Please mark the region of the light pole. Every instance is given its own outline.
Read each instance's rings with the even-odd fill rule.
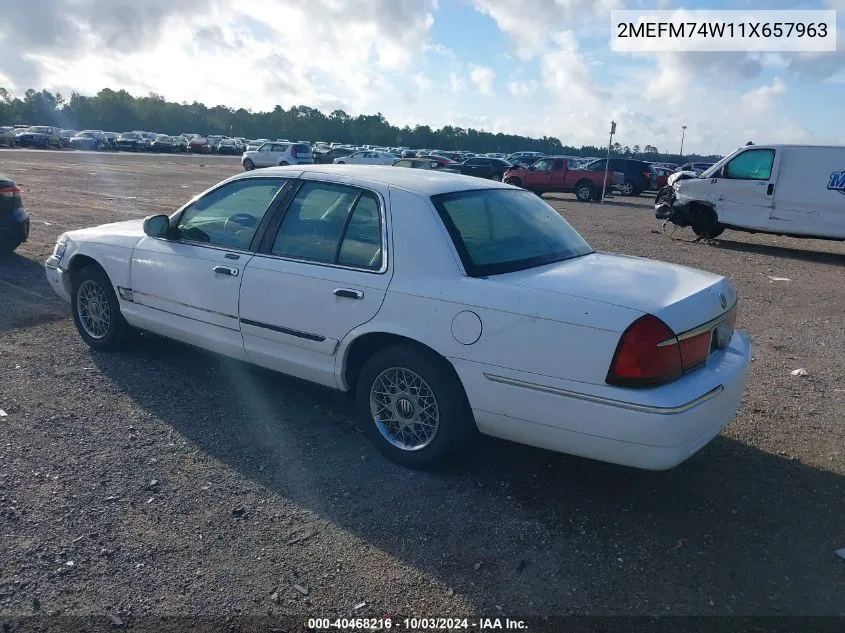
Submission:
[[[682,135],[680,151],[680,156],[683,156],[683,146],[685,134],[685,130],[687,129],[687,125],[683,125],[682,128]]]

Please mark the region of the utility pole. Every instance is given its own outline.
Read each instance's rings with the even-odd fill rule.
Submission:
[[[682,158],[683,154],[683,148],[685,133],[686,128],[687,130],[687,125],[683,125],[682,128],[682,135],[680,151],[680,155]]]
[[[602,194],[602,205],[605,201],[606,188],[609,165],[610,156],[613,136],[616,130],[616,124],[613,120],[611,123],[609,143],[608,146],[606,163],[604,176]]]

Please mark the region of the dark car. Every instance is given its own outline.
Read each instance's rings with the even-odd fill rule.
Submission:
[[[73,130],[60,130],[60,143],[62,148],[67,148],[71,146],[70,140],[77,135],[79,131]]]
[[[61,139],[58,128],[51,126],[33,126],[17,136],[18,143],[23,147],[35,147],[44,149],[61,147]]]
[[[655,184],[656,175],[650,163],[640,160],[616,158],[610,158],[608,172],[619,172],[624,174],[624,181],[618,188],[623,195],[637,196],[644,191],[651,189]],[[608,162],[607,159],[600,159],[588,164],[584,169],[590,171],[604,171]]]
[[[76,134],[70,141],[70,147],[76,150],[86,150],[93,151],[106,149],[108,142],[104,135],[98,131],[90,130],[85,130]]]
[[[117,149],[117,140],[119,135],[114,132],[103,132],[107,145],[106,149],[114,150]]]
[[[172,153],[178,149],[173,138],[167,135],[160,134],[155,137],[150,146],[152,151]]]
[[[211,153],[212,147],[206,137],[196,136],[190,140],[188,147],[188,151],[192,153],[199,153],[206,154]]]
[[[217,151],[219,154],[230,155],[239,155],[243,153],[239,144],[235,139],[229,138],[221,140],[217,146]]]
[[[182,135],[179,135],[172,137],[176,146],[176,151],[181,152],[187,152],[188,148],[188,139]]]
[[[503,159],[482,157],[474,157],[451,167],[463,174],[488,179],[501,181],[505,172],[514,165]]]
[[[459,164],[452,160],[443,156],[439,155],[422,155],[418,158],[428,159],[440,162],[442,166],[456,167]]]
[[[314,151],[313,155],[315,163],[322,164],[332,164],[335,159],[348,156],[356,151],[356,149],[344,147],[336,147],[325,151]]]
[[[9,253],[13,251],[28,238],[30,227],[30,217],[23,207],[19,187],[11,180],[0,173],[0,253]]]
[[[144,150],[146,146],[145,140],[136,132],[127,132],[119,135],[117,139],[117,148],[121,150],[135,151],[135,152]]]

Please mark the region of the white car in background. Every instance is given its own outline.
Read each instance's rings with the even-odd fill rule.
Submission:
[[[49,283],[70,305],[81,339],[98,352],[121,349],[134,330],[145,330],[356,395],[364,432],[387,457],[414,468],[436,464],[459,450],[476,431],[552,450],[648,469],[671,468],[702,448],[730,422],[740,404],[752,355],[747,335],[734,329],[737,296],[731,283],[722,276],[657,261],[595,252],[559,214],[533,193],[508,185],[455,174],[387,167],[318,165],[267,169],[244,173],[217,184],[173,213],[62,233],[45,267]]]
[[[245,152],[242,157],[242,164],[246,172],[257,168],[277,166],[314,164],[314,158],[310,145],[298,143],[267,142],[263,144],[256,150]]]
[[[374,165],[392,165],[399,157],[395,154],[385,152],[370,150],[366,150],[353,153],[347,156],[341,157],[334,160],[334,164]]]

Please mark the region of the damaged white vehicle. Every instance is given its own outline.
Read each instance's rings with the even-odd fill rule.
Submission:
[[[845,146],[750,145],[736,151],[697,176],[690,172],[679,172],[670,176],[668,185],[659,191],[655,203],[655,217],[683,227],[690,226],[698,237],[708,239],[718,237],[725,229],[845,241]]]
[[[597,252],[553,209],[533,193],[508,185],[450,173],[374,166],[314,165],[253,170],[221,182],[174,213],[63,233],[45,267],[50,284],[69,303],[81,338],[95,350],[118,350],[135,330],[145,330],[353,394],[366,432],[382,453],[412,468],[432,465],[459,451],[476,431],[539,447],[647,469],[665,469],[684,461],[718,434],[734,416],[742,398],[751,355],[748,337],[734,328],[737,293],[723,276],[660,262]]]

